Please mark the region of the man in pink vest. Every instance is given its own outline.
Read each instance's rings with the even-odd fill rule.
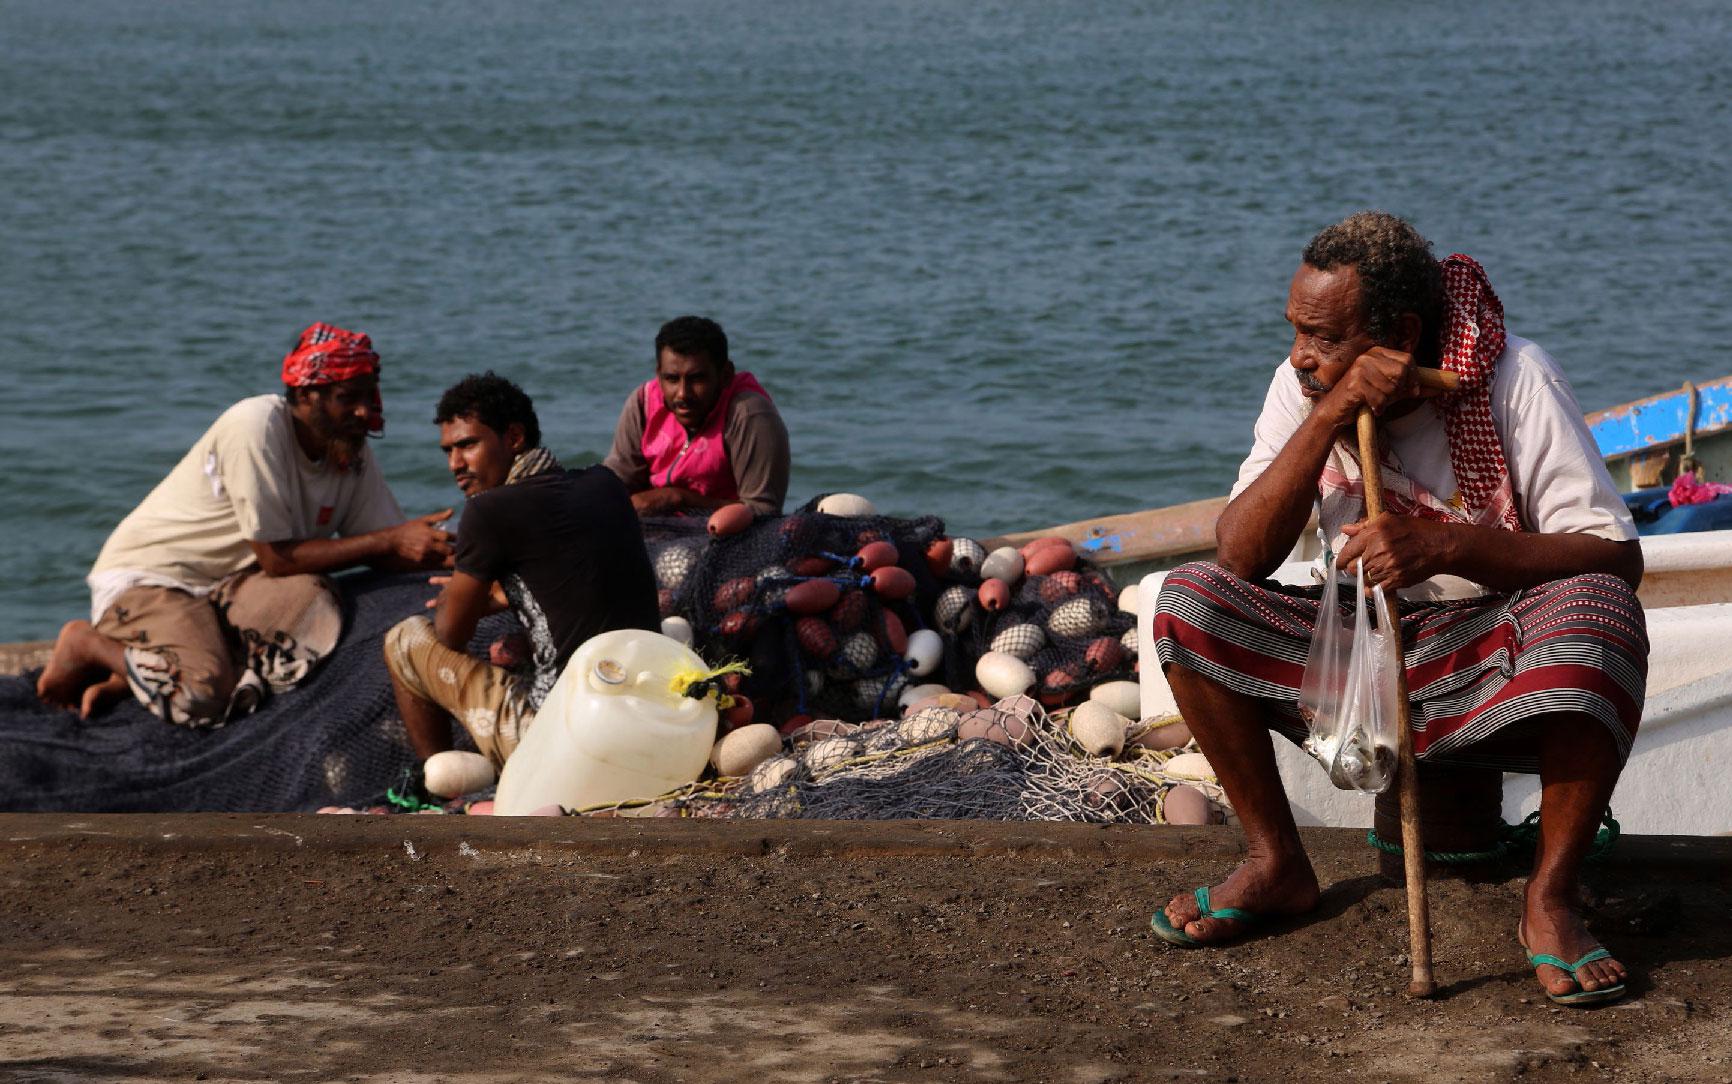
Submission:
[[[624,405],[606,464],[625,484],[639,515],[701,514],[736,501],[747,503],[760,516],[781,514],[789,480],[790,458],[788,431],[768,394],[750,372],[737,372],[729,356],[726,334],[716,322],[702,317],[683,316],[666,323],[656,335],[656,375],[632,393]]]

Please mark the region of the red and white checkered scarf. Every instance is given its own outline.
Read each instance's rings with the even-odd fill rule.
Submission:
[[[1510,531],[1522,530],[1509,492],[1508,469],[1492,415],[1491,388],[1495,367],[1507,344],[1503,308],[1479,262],[1457,252],[1442,261],[1447,308],[1441,336],[1441,369],[1459,374],[1460,383],[1457,391],[1436,401],[1436,407],[1444,422],[1452,467],[1464,506],[1473,514],[1500,505],[1497,525]]]
[[[1461,377],[1457,391],[1432,400],[1444,424],[1452,469],[1459,493],[1457,502],[1438,497],[1404,474],[1388,447],[1383,448],[1382,481],[1386,507],[1391,513],[1450,522],[1464,522],[1514,531],[1522,531],[1501,443],[1491,410],[1491,388],[1497,362],[1507,346],[1502,306],[1478,261],[1459,253],[1442,260],[1446,298],[1439,367]],[[1323,521],[1333,535],[1341,525],[1364,517],[1364,488],[1356,447],[1350,431],[1337,446],[1344,454],[1330,458],[1319,481]]]

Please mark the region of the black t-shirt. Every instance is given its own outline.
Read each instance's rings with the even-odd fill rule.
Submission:
[[[478,494],[464,507],[456,550],[456,568],[481,580],[501,582],[534,647],[535,677],[530,699],[537,708],[574,650],[599,632],[628,628],[660,630],[656,586],[638,518],[624,484],[606,467],[595,466],[582,470],[552,471]]]

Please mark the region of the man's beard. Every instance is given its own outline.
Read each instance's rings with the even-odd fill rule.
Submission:
[[[338,469],[345,471],[352,469],[359,461],[365,446],[366,429],[345,428],[321,414],[315,414],[312,424],[315,433],[326,442],[325,458]]]
[[[366,438],[365,434],[358,435],[343,435],[333,436],[327,450],[327,457],[338,470],[348,471],[357,465],[365,448]]]

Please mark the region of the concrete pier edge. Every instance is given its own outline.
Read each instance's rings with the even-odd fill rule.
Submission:
[[[699,854],[747,858],[766,855],[844,857],[1023,855],[1032,858],[1147,860],[1206,857],[1235,860],[1244,853],[1243,836],[1231,828],[966,821],[734,821],[687,819],[619,819],[271,814],[70,814],[0,813],[0,847],[11,851],[74,844],[175,852],[312,848],[340,852],[412,845],[421,856],[470,851],[512,851],[521,859],[556,861],[586,854]],[[1717,877],[1732,867],[1732,837],[1624,836],[1604,865],[1610,869],[1645,868],[1696,869]],[[1363,855],[1369,869],[1375,858],[1358,829],[1302,828],[1307,847],[1318,857]]]

